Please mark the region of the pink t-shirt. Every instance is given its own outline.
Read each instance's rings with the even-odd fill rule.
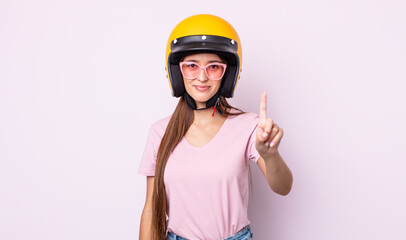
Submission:
[[[191,239],[219,240],[227,238],[233,235],[250,223],[247,216],[247,212],[249,195],[248,160],[256,162],[260,156],[255,148],[256,132],[259,114],[249,112],[238,116],[228,116],[219,131],[209,143],[202,147],[193,146],[183,137],[170,156],[165,169],[164,180],[168,202],[168,230],[184,238]],[[151,125],[138,173],[147,176],[155,176],[155,166],[159,145],[171,116],[167,117],[157,121]],[[239,111],[232,108],[233,113]]]

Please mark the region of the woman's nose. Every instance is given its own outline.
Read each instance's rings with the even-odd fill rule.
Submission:
[[[208,80],[208,78],[204,69],[201,69],[197,79],[200,81],[204,81]]]

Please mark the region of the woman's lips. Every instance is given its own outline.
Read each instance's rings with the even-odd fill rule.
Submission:
[[[203,86],[205,87],[201,86],[194,86],[197,90],[203,92],[209,89],[211,87],[209,86]]]

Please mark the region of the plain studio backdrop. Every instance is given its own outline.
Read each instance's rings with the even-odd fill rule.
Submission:
[[[169,84],[165,76],[165,48],[170,32],[178,22],[193,14],[208,13],[222,17],[233,25],[241,38],[243,52],[242,75],[230,104],[245,111],[259,113],[260,96],[264,90],[268,93],[267,114],[286,132],[278,149],[294,175],[293,189],[286,197],[271,191],[257,165],[250,162],[253,176],[253,193],[250,197],[249,216],[256,240],[280,240],[405,239],[406,166],[404,150],[406,130],[405,92],[406,70],[406,1],[343,0],[277,1],[99,1],[93,0],[59,1],[21,1],[1,0],[0,5],[0,239],[5,240],[117,240],[138,239],[141,212],[144,206],[146,191],[146,177],[137,173],[150,124],[173,113],[179,99],[171,96]]]

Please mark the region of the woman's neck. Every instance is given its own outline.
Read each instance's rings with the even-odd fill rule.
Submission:
[[[212,116],[213,114],[213,107],[210,108],[202,110],[194,110],[194,123],[201,125],[209,124],[212,123],[217,122],[221,119],[223,119],[227,117],[221,114],[220,114],[217,108],[215,110],[214,116]]]

